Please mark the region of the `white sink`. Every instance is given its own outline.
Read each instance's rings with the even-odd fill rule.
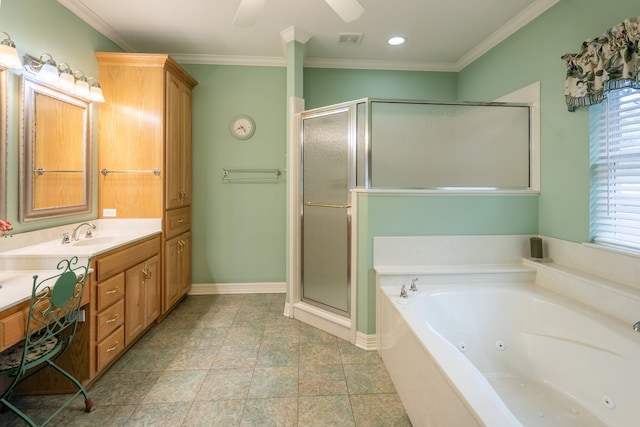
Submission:
[[[72,242],[72,246],[94,246],[106,244],[116,241],[116,237],[107,235],[108,236],[104,236],[88,238]]]

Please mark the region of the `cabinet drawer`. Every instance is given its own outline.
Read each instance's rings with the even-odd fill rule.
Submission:
[[[125,316],[124,313],[124,300],[121,300],[112,306],[101,312],[97,316],[97,341],[100,341],[121,325],[124,323]]]
[[[101,311],[124,297],[125,287],[125,276],[123,272],[105,281],[101,282],[96,286],[97,300],[97,310]]]
[[[187,231],[191,229],[191,211],[189,207],[171,210],[165,213],[165,235],[167,239]]]
[[[17,343],[25,338],[26,322],[29,310],[27,309],[12,314],[0,320],[0,351],[1,351]]]
[[[96,270],[97,268],[96,278],[98,282],[102,281],[118,273],[151,257],[160,252],[160,236],[155,237],[137,244],[132,245],[119,250],[109,255],[99,258],[96,262]]]
[[[96,346],[97,362],[97,372],[101,371],[124,350],[124,326],[121,326],[110,335]]]

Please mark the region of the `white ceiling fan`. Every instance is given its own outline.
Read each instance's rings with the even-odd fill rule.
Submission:
[[[241,0],[240,4],[233,21],[234,25],[242,27],[249,27],[254,25],[261,10],[266,0]],[[346,22],[350,22],[359,18],[365,10],[358,0],[323,0]]]

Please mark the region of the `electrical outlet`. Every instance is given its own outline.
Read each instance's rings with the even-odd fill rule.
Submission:
[[[103,209],[103,217],[115,217],[117,216],[116,211],[116,209]]]

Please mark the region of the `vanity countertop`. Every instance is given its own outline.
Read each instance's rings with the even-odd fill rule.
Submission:
[[[6,239],[0,239],[0,312],[31,297],[34,274],[44,278],[60,273],[55,268],[61,259],[77,256],[79,260],[78,265],[86,264],[88,258],[110,251],[117,248],[161,233],[161,220],[152,219],[146,220],[114,220],[98,220],[88,221],[96,225],[92,238],[84,238],[84,230],[79,240],[63,244],[61,236],[66,232],[70,234],[77,224],[32,232],[18,234]]]

